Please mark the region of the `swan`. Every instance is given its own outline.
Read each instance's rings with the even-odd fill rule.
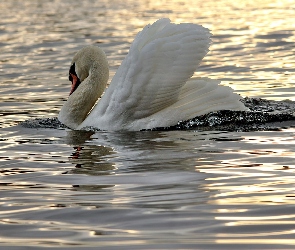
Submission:
[[[60,111],[58,117],[59,121],[74,130],[79,130],[89,126],[102,130],[133,130],[151,129],[157,127],[166,127],[175,125],[180,121],[187,120],[213,111],[224,110],[248,110],[240,101],[241,97],[229,87],[219,85],[220,81],[202,77],[191,78],[203,58],[207,54],[211,42],[209,30],[200,25],[189,23],[174,24],[168,19],[164,18],[146,26],[136,36],[126,57],[117,71],[108,87],[109,67],[105,53],[99,47],[91,45],[83,48],[74,55],[69,72],[69,79],[72,83],[70,94]]]

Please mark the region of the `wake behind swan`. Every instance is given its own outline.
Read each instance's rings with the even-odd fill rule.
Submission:
[[[69,98],[64,104],[58,116],[59,121],[72,129],[79,130],[85,127],[92,127],[102,130],[133,130],[152,129],[158,127],[167,127],[175,125],[180,121],[188,120],[214,111],[225,110],[232,110],[243,111],[248,110],[240,100],[240,96],[234,92],[231,88],[219,85],[219,81],[206,78],[192,78],[200,63],[209,50],[211,40],[209,30],[199,25],[190,23],[182,24],[172,24],[169,19],[161,19],[150,25],[145,26],[142,31],[138,33],[130,48],[129,52],[114,76],[108,88],[106,90],[109,74],[109,69],[107,59],[103,51],[95,46],[88,46],[77,52],[72,61],[69,73],[69,78],[72,84]]]

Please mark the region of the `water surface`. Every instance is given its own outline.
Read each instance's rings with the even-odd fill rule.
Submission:
[[[18,122],[30,119],[56,116],[69,92],[70,84],[67,79],[69,64],[75,52],[85,45],[94,44],[101,46],[108,56],[112,77],[126,54],[135,34],[145,25],[163,17],[168,17],[174,22],[195,22],[211,29],[213,40],[210,52],[195,75],[221,79],[224,85],[230,86],[243,96],[261,97],[273,100],[294,99],[295,40],[294,35],[294,1],[214,1],[96,1],[86,0],[82,2],[64,1],[26,1],[13,0],[0,3],[1,12],[0,29],[0,104],[0,186],[0,249],[39,249],[44,247],[62,249],[242,249],[294,249],[295,167],[295,141],[293,124],[278,131],[235,132],[190,130],[182,131],[106,132],[89,132],[42,128],[36,129],[23,127]]]

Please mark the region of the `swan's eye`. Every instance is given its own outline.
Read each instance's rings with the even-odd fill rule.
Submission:
[[[75,71],[75,63],[73,63],[70,68],[69,73],[69,81],[71,81],[72,83],[73,79],[71,75],[72,74],[76,76],[77,76],[76,72]]]

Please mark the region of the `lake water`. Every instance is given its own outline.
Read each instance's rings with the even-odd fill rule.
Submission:
[[[67,129],[25,128],[18,123],[33,118],[56,117],[69,92],[68,71],[72,57],[77,50],[88,44],[96,44],[104,49],[108,57],[112,77],[126,54],[135,34],[145,25],[163,17],[168,17],[174,22],[191,22],[201,24],[210,29],[213,35],[211,51],[205,59],[196,75],[222,80],[223,84],[232,87],[243,96],[260,97],[272,100],[295,99],[295,37],[294,24],[295,0],[205,1],[148,1],[58,0],[36,1],[10,0],[0,2],[1,15],[0,26],[0,190],[0,249],[90,249],[295,249],[295,129],[292,125],[277,131],[238,132],[189,130],[179,131],[111,132],[95,132],[72,131]]]

